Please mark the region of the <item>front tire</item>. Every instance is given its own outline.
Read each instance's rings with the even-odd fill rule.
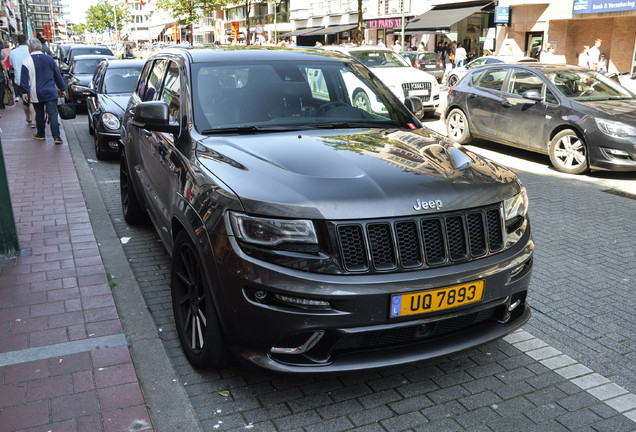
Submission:
[[[571,174],[580,174],[584,173],[588,170],[589,166],[587,158],[587,147],[583,139],[578,136],[574,130],[566,129],[554,136],[549,146],[549,154],[550,160],[555,169],[561,172]]]
[[[200,256],[197,250],[186,231],[181,231],[177,236],[172,256],[171,271],[171,287],[173,310],[175,322],[180,341],[185,354],[189,361],[195,368],[207,370],[220,368],[226,364],[229,358],[226,349],[218,317],[206,279]]]
[[[450,139],[462,144],[466,144],[472,141],[472,137],[470,132],[467,118],[462,110],[456,108],[451,111],[446,119],[447,135]]]
[[[122,209],[125,221],[129,224],[136,225],[146,221],[147,214],[140,204],[139,200],[132,184],[132,180],[129,175],[125,153],[122,151],[120,159],[120,190]]]
[[[449,87],[455,86],[459,80],[457,76],[453,75],[452,75],[448,77],[448,83],[447,83]]]
[[[104,160],[106,157],[106,152],[102,149],[103,143],[104,145],[103,140],[99,139],[99,134],[95,133],[94,133],[93,137],[94,139],[94,143],[96,156],[98,160]]]

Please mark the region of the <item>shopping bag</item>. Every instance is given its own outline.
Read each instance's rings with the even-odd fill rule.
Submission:
[[[5,91],[5,92],[3,96],[3,102],[5,106],[10,106],[14,105],[14,99],[13,94],[10,88],[6,86]]]
[[[61,119],[66,120],[74,119],[76,116],[76,109],[74,104],[65,103],[64,99],[61,97],[58,101],[58,113]]]

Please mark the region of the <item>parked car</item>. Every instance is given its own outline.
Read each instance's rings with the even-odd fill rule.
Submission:
[[[61,72],[64,73],[68,71],[75,56],[84,55],[100,55],[104,56],[107,55],[114,56],[113,52],[107,46],[99,45],[76,44],[72,44],[58,62]]]
[[[94,74],[97,68],[102,61],[107,59],[114,60],[119,58],[111,55],[83,55],[72,58],[68,72],[63,74],[67,84],[67,93],[66,97],[67,103],[75,104],[76,108],[86,108],[86,98],[90,95],[89,87]]]
[[[473,68],[489,64],[504,63],[524,63],[531,62],[536,63],[537,59],[531,57],[515,56],[483,56],[475,59],[466,64],[465,66],[453,68],[447,75],[446,82],[450,87],[455,85]]]
[[[634,96],[610,78],[585,68],[580,68],[576,66],[520,63],[490,65],[474,69],[456,86],[449,90],[445,113],[448,136],[459,143],[466,144],[475,136],[549,155],[552,165],[561,172],[576,174],[584,173],[590,169],[624,171],[636,171],[636,100]]]
[[[54,53],[54,57],[58,63],[58,67],[62,68],[63,62],[63,61],[71,46],[76,45],[84,45],[82,44],[58,43],[55,48]],[[66,64],[66,68],[68,69],[68,64]]]
[[[409,61],[413,67],[423,70],[432,75],[437,79],[438,83],[441,83],[444,75],[444,67],[442,62],[439,58],[438,53],[432,52],[404,51],[400,54]]]
[[[127,103],[134,90],[144,64],[142,60],[103,60],[94,75],[89,88],[89,95],[86,100],[88,115],[88,124],[89,134],[94,136],[95,152],[98,159],[103,159],[110,153],[119,154],[120,126]]]
[[[434,76],[421,70],[414,69],[405,59],[388,48],[371,46],[367,45],[363,46],[332,45],[323,47],[324,50],[340,52],[356,59],[366,66],[402,101],[407,97],[416,97],[421,100],[425,114],[434,112],[439,104],[439,85]]]
[[[622,86],[626,88],[634,94],[636,94],[636,72],[630,74],[628,74],[630,73],[618,75],[618,78],[619,82]]]
[[[527,195],[518,178],[506,168],[483,159],[422,126],[418,119],[364,66],[350,57],[311,50],[218,49],[210,50],[166,50],[150,55],[123,118],[120,178],[122,209],[126,222],[137,223],[149,216],[171,257],[171,287],[176,328],[187,358],[196,368],[219,368],[227,359],[227,347],[242,361],[273,371],[303,373],[340,372],[407,363],[445,355],[496,339],[522,326],[531,314],[526,302],[534,249],[527,212]],[[352,104],[345,75],[350,73],[386,105],[385,114],[373,114]],[[312,85],[314,80],[324,80],[327,93]]]

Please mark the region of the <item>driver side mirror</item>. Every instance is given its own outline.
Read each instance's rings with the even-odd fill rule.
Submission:
[[[532,100],[538,102],[542,101],[543,99],[540,92],[537,90],[526,90],[522,95],[523,98]]]
[[[162,101],[151,101],[147,102],[141,102],[136,106],[132,121],[133,125],[147,130],[161,132],[177,134],[181,128],[178,122],[169,122],[169,112],[168,105]]]
[[[422,117],[423,111],[423,105],[421,99],[417,98],[407,97],[404,102],[405,105],[418,119]]]

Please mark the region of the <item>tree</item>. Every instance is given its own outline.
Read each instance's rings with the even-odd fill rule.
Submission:
[[[88,8],[86,15],[86,19],[85,30],[92,32],[101,33],[108,31],[115,31],[120,32],[123,28],[125,23],[132,22],[132,17],[128,9],[128,5],[123,2],[117,4],[113,7],[108,0],[100,0],[97,4]],[[116,13],[116,23],[115,20],[115,11]]]
[[[223,7],[227,4],[229,0],[158,0],[156,4],[158,8],[167,11],[173,17],[177,19],[177,23],[181,25],[187,25],[189,29],[188,40],[192,44],[193,30],[193,25],[202,19],[209,13],[215,10]]]
[[[86,26],[83,22],[79,24],[72,24],[71,27],[71,31],[72,31],[71,35],[80,36],[83,38],[86,32]]]
[[[358,0],[358,24],[357,28],[358,32],[358,43],[363,45],[364,41],[364,35],[363,14],[363,0]]]

